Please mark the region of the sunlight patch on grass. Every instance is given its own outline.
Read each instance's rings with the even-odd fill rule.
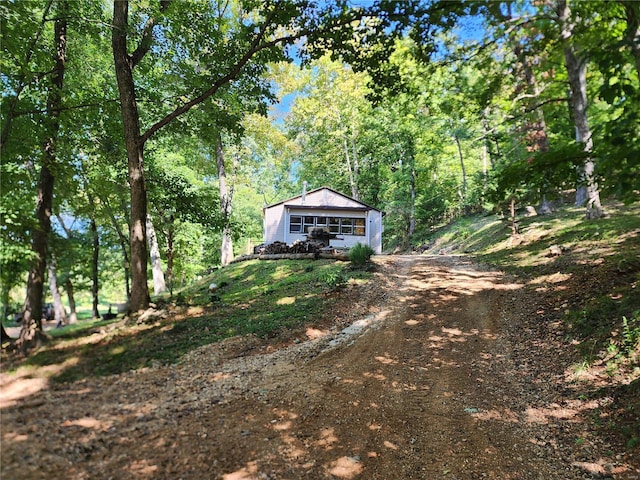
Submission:
[[[556,273],[547,275],[543,275],[536,277],[528,283],[536,285],[541,284],[555,284],[565,282],[569,280],[572,276],[572,274],[562,273],[558,272]]]
[[[121,346],[116,346],[112,348],[109,352],[112,355],[119,355],[125,352],[125,350],[124,346],[123,346],[119,345]]]
[[[296,299],[296,297],[283,297],[279,299],[276,302],[277,305],[290,305],[295,303]]]

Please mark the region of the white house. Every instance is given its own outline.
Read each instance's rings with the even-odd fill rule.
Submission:
[[[305,187],[301,195],[264,207],[263,211],[264,231],[264,242],[268,244],[279,241],[289,245],[298,240],[305,240],[308,233],[315,228],[321,228],[337,236],[330,240],[330,245],[336,247],[351,247],[358,243],[369,245],[378,254],[382,253],[383,212],[371,206],[347,196],[327,187],[323,187],[307,192]]]

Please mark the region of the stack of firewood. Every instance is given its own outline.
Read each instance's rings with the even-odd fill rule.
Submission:
[[[322,247],[321,243],[310,241],[299,241],[289,246],[283,242],[277,241],[267,245],[264,244],[254,247],[254,254],[262,255],[285,254],[312,253],[318,253]]]

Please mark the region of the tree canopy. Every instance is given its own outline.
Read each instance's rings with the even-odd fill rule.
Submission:
[[[99,292],[120,290],[134,311],[149,307],[147,226],[151,220],[171,290],[223,260],[219,243],[234,240],[237,252],[245,245],[261,241],[261,207],[300,192],[303,180],[313,187],[328,186],[385,211],[385,244],[406,247],[422,234],[456,216],[477,211],[500,211],[512,202],[535,204],[544,213],[570,190],[594,220],[601,214],[600,195],[637,202],[640,176],[640,12],[637,2],[623,0],[604,3],[551,0],[536,2],[321,1],[295,0],[211,2],[156,0],[146,2],[62,0],[1,3],[1,213],[0,286],[5,309],[15,302],[16,291],[27,286],[24,329],[39,329],[46,268],[55,256],[62,289],[91,289],[97,306]]]

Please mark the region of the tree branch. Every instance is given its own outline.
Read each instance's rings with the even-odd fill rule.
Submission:
[[[550,103],[563,102],[567,102],[571,99],[570,98],[564,97],[559,97],[555,98],[551,98],[543,101],[531,106],[526,109],[525,108],[525,113],[528,113],[537,109],[545,105]]]
[[[143,144],[155,133],[179,116],[185,113],[195,106],[203,102],[214,94],[224,85],[238,76],[242,69],[256,53],[271,46],[278,44],[276,40],[262,44],[261,42],[271,21],[274,17],[277,9],[273,9],[263,23],[247,51],[231,68],[227,74],[220,78],[206,91],[192,100],[177,108],[162,119],[154,124],[145,132],[141,136],[140,140]],[[296,38],[296,35],[291,37],[285,37],[287,40]],[[278,41],[284,41],[282,38]]]
[[[304,29],[294,34],[281,37],[277,37],[269,41],[261,43],[276,13],[277,8],[274,8],[260,27],[260,30],[245,53],[229,70],[227,74],[216,80],[210,88],[192,100],[179,107],[154,124],[141,135],[140,140],[143,144],[158,131],[175,119],[188,111],[195,106],[203,102],[216,93],[221,87],[237,77],[251,58],[261,51],[280,44],[289,44],[312,33],[311,29]],[[352,17],[330,25],[327,29],[347,24],[355,19]]]
[[[143,29],[142,37],[138,46],[134,52],[130,56],[132,69],[143,59],[150,49],[153,41],[153,30],[157,22],[157,17],[149,17]],[[162,0],[160,3],[160,13],[165,13],[172,1],[173,0]]]

